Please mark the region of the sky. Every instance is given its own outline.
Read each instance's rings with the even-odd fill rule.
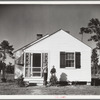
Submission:
[[[79,33],[81,27],[86,27],[88,23],[91,18],[98,18],[100,21],[100,5],[61,5],[37,5],[31,4],[33,5],[0,5],[0,42],[2,42],[4,40],[8,40],[11,45],[13,45],[14,49],[15,50],[16,50],[33,41],[36,40],[36,34],[40,34],[42,33],[43,35],[50,34],[60,29],[63,29],[70,32],[70,34],[79,39],[80,41],[82,36]],[[92,42],[88,42],[87,39],[89,39],[90,35],[84,34],[83,37],[83,42],[90,46],[90,47],[94,47],[95,45],[93,41]]]

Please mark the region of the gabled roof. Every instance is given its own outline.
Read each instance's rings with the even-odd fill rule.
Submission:
[[[34,44],[35,44],[49,36],[50,35],[46,35],[41,38],[37,40],[33,41],[30,43],[20,48],[15,51],[14,52],[14,53],[20,50],[24,50],[33,45]]]
[[[24,50],[33,45],[45,39],[58,32],[61,31],[63,29],[60,29],[55,32],[49,35],[50,34],[48,34],[37,40],[33,41],[30,43],[22,47],[15,51],[14,52],[14,53],[20,50]],[[68,35],[70,35],[78,40],[84,44],[91,48],[91,47],[86,44],[75,37],[70,34]],[[67,31],[63,30],[64,31],[67,33],[70,33]]]

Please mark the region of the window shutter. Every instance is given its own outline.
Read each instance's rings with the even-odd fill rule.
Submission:
[[[81,68],[81,56],[80,52],[76,52],[75,55],[75,67],[78,68],[76,69]]]
[[[65,61],[65,52],[60,52],[60,68],[65,68],[66,64]]]

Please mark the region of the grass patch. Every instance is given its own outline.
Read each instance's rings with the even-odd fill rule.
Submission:
[[[47,87],[41,86],[34,86],[24,87],[20,87],[16,84],[14,82],[10,83],[12,82],[8,83],[8,82],[6,83],[0,83],[0,95],[100,95],[100,86],[96,87],[98,86],[93,86],[79,85],[73,86],[75,85],[67,86],[58,86],[60,87],[54,86]]]
[[[59,86],[52,86],[48,87],[42,86],[38,86],[32,85],[28,87],[19,87],[14,81],[13,75],[11,75],[10,76],[10,78],[7,78],[7,82],[6,83],[2,83],[0,80],[0,95],[100,95],[100,86],[95,86],[79,85],[75,85]],[[12,79],[11,77],[12,76]]]

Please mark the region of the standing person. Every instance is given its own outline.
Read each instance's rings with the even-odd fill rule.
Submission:
[[[55,75],[56,71],[54,64],[53,67],[50,72],[51,72],[51,75]]]
[[[43,66],[43,71],[44,83],[45,87],[47,84],[47,75],[48,69],[46,65],[46,63],[44,67]]]
[[[56,74],[56,70],[54,64],[53,67],[50,72],[51,73],[50,84],[51,86],[55,86],[57,82],[57,78],[55,72]]]

